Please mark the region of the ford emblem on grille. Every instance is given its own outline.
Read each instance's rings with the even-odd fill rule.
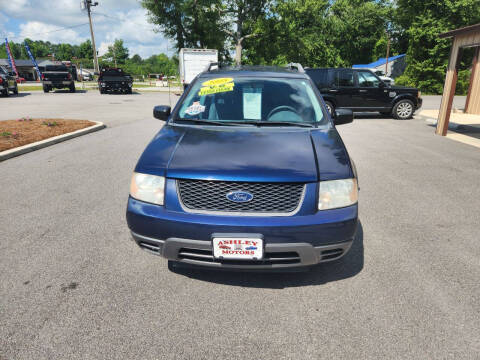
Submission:
[[[254,196],[250,193],[246,191],[243,191],[240,190],[236,191],[232,191],[228,193],[227,192],[226,198],[231,201],[234,202],[241,203],[248,202],[252,200]]]

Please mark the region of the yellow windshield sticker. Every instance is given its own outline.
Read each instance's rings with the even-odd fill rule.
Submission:
[[[213,86],[220,85],[228,83],[233,82],[233,78],[215,78],[217,79],[212,79],[204,82],[203,81],[202,86],[206,87],[209,86]]]
[[[199,90],[198,95],[201,96],[213,94],[217,93],[233,91],[234,85],[233,78],[219,78],[206,81],[202,84],[203,87]]]

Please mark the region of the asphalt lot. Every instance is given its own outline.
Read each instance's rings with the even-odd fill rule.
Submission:
[[[131,173],[142,150],[163,124],[151,116],[153,105],[168,104],[168,94],[104,95],[89,93],[41,93],[0,99],[0,121],[21,116],[85,119],[106,122],[108,129],[65,142],[0,163],[0,359],[317,359],[322,358],[341,359],[480,359],[480,253],[478,227],[480,204],[480,149],[434,135],[434,129],[421,120],[397,121],[377,115],[361,115],[351,124],[338,127],[350,153],[355,160],[360,178],[360,209],[361,229],[351,252],[340,262],[320,265],[308,273],[275,274],[223,273],[190,271],[168,272],[166,260],[143,252],[131,241],[125,220],[125,209]],[[435,104],[434,97],[425,102]]]

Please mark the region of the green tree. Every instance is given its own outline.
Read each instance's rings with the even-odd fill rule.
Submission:
[[[118,64],[124,64],[127,58],[129,53],[128,48],[125,47],[124,44],[123,40],[119,39],[116,39],[112,45],[108,46],[108,50],[107,52],[103,57],[103,58],[110,59],[113,63]]]
[[[92,44],[90,40],[86,40],[86,41],[81,43],[78,47],[78,53],[77,57],[79,58],[88,59],[93,59],[93,49]]]
[[[209,48],[218,49],[222,58],[229,58],[229,52],[225,45],[228,34],[226,33],[229,23],[222,14],[223,6],[221,0],[141,0],[141,4],[148,12],[150,22],[159,26],[159,30],[168,38],[173,40],[177,49],[186,48]]]
[[[448,62],[451,44],[451,40],[438,38],[438,34],[457,28],[480,22],[480,8],[478,0],[426,0],[422,1],[408,0],[397,0],[396,22],[403,28],[402,36],[406,37],[408,42],[407,55],[407,68],[402,80],[405,83],[417,86],[427,93],[440,94],[443,90],[443,83]]]

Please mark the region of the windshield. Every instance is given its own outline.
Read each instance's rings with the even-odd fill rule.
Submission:
[[[124,70],[118,69],[108,69],[103,71],[100,76],[122,76],[127,75],[122,71]]]
[[[46,67],[46,71],[51,71],[66,72],[68,71],[67,67],[64,65],[47,65]]]
[[[213,122],[234,122],[238,123],[263,122],[277,122],[293,123],[326,124],[327,120],[324,116],[319,101],[312,88],[309,81],[305,79],[292,79],[274,78],[264,79],[256,77],[219,77],[208,79],[200,79],[194,83],[192,88],[184,100],[177,115],[176,119],[184,119],[209,120]]]

